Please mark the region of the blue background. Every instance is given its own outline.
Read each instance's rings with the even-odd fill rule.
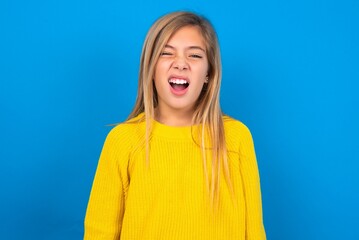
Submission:
[[[174,10],[193,10],[205,15],[212,21],[219,35],[224,69],[221,97],[222,107],[226,113],[241,120],[251,129],[255,142],[261,176],[264,220],[268,239],[278,240],[343,239],[359,239],[359,175],[358,107],[359,53],[359,0],[332,1],[307,0],[301,1],[276,0],[232,1],[114,1],[85,0],[39,1],[2,0],[0,4],[0,159],[0,239],[82,239],[83,220],[94,174],[103,142],[110,128],[105,125],[123,121],[132,109],[136,95],[138,66],[143,40],[148,29],[159,16]]]

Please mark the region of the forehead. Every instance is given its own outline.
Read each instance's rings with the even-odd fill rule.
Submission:
[[[172,46],[172,45],[185,46],[197,46],[201,47],[205,49],[206,47],[206,43],[201,32],[201,29],[197,26],[184,26],[172,34],[167,43],[168,44]]]

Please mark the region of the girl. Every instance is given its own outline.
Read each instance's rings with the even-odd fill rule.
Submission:
[[[219,93],[221,78],[221,67],[219,47],[216,34],[211,24],[205,18],[189,12],[175,12],[164,16],[155,22],[147,34],[143,48],[140,65],[138,94],[135,106],[127,121],[114,127],[107,137],[101,154],[88,205],[85,221],[85,239],[167,239],[222,239],[262,240],[266,238],[263,226],[259,178],[253,144],[250,132],[242,123],[222,114],[219,103]]]

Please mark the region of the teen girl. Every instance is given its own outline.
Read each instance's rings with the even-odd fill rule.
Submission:
[[[205,18],[189,12],[175,12],[158,19],[148,32],[143,48],[140,65],[138,94],[135,106],[127,121],[114,127],[107,137],[101,154],[88,205],[85,221],[85,239],[116,239],[127,240],[160,239],[171,240],[175,239],[262,240],[266,238],[262,220],[262,211],[259,176],[251,134],[244,124],[222,114],[219,103],[219,93],[221,78],[221,67],[219,47],[215,31],[209,22]]]

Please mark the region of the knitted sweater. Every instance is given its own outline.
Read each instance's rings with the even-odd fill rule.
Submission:
[[[200,147],[193,141],[193,132],[199,126],[185,127],[170,127],[154,121],[150,142],[149,165],[146,164],[146,154],[144,142],[145,123],[137,121],[143,114],[130,121],[118,125],[111,130],[106,139],[99,161],[92,188],[85,218],[84,240],[108,240],[112,239],[131,240],[185,240],[189,239],[200,240],[232,240],[262,240],[266,239],[262,218],[262,210],[259,177],[254,148],[251,135],[247,127],[240,122],[228,117],[223,116],[230,174],[235,198],[233,198],[226,183],[224,175],[220,175],[220,191],[218,211],[214,212],[210,206]]]

